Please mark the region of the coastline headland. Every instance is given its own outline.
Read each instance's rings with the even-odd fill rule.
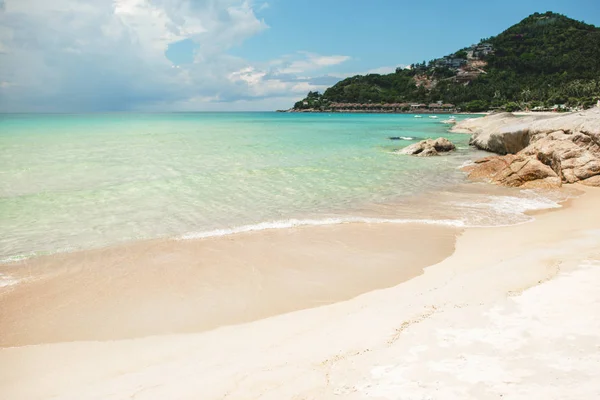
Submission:
[[[431,104],[411,103],[330,103],[326,106],[319,108],[291,108],[287,110],[278,110],[279,112],[300,113],[365,113],[388,114],[451,114],[459,111],[455,105],[451,104],[445,104],[439,102]]]
[[[442,114],[458,114],[458,111],[450,111],[446,110],[442,111],[418,110],[414,111],[408,111],[380,110],[311,110],[313,109],[299,110],[290,109],[288,110],[279,110],[276,112],[293,113],[319,113],[323,114],[332,113],[364,114],[420,114],[429,114],[433,115]],[[472,115],[478,113],[466,113]]]
[[[564,183],[580,182],[585,185],[600,186],[600,108],[596,107],[585,111],[554,115],[533,115],[518,117],[510,113],[493,114],[483,118],[462,121],[452,127],[451,131],[457,133],[468,133],[472,135],[470,144],[480,149],[500,154],[500,156],[486,157],[465,168],[472,179],[485,179],[493,183],[516,187],[559,187]]]

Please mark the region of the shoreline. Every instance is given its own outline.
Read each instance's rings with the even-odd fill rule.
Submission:
[[[493,186],[464,183],[433,194],[426,193],[386,204],[374,204],[360,211],[353,217],[341,217],[322,220],[290,220],[288,224],[259,224],[209,235],[190,234],[177,237],[127,242],[104,247],[43,255],[0,265],[0,278],[8,283],[0,291],[0,348],[84,340],[118,340],[166,334],[203,332],[224,326],[250,322],[277,315],[344,301],[371,291],[392,287],[422,274],[423,269],[451,255],[457,238],[467,226],[494,226],[501,221],[509,226],[526,221],[531,209],[543,208],[538,213],[549,211],[579,191],[568,189],[554,194],[557,198],[520,195],[519,191]],[[514,214],[504,214],[501,210],[509,207]],[[474,217],[466,215],[475,206]],[[419,215],[414,215],[415,206],[420,208]]]
[[[492,115],[499,112],[506,112],[504,111],[491,111],[469,112],[452,110],[454,111],[421,111],[417,110],[409,111],[388,111],[366,110],[348,110],[338,111],[326,110],[322,111],[312,110],[302,110],[298,111],[284,110],[278,110],[274,112],[283,113],[300,114],[304,113],[323,114],[387,114],[410,115],[447,115],[451,114],[456,115],[478,115],[483,116]],[[556,112],[558,111],[516,111],[511,113],[517,116],[528,116],[532,115],[545,116],[558,116],[570,113],[566,111]]]
[[[277,110],[274,112],[280,113],[301,114],[305,113],[310,114],[386,114],[409,115],[448,115],[452,114],[457,115],[484,115],[487,113],[467,112],[460,112],[455,110],[445,111],[416,110],[408,111],[394,111],[372,110],[326,110],[320,111],[306,109],[308,110]]]
[[[324,114],[328,113],[343,114],[387,114],[410,115],[414,114],[423,115],[435,115],[460,114],[475,115],[479,113],[463,113],[456,111],[378,111],[356,110],[332,111],[314,111],[291,111],[285,110],[283,111],[277,111],[277,112],[297,114],[308,113],[319,113]]]
[[[577,187],[586,194],[568,201],[561,209],[538,213],[532,223],[503,227],[466,229],[458,238],[453,255],[425,269],[424,273],[389,289],[376,290],[342,302],[270,317],[246,324],[222,327],[208,332],[100,342],[70,342],[0,349],[0,367],[7,372],[0,380],[0,391],[13,399],[72,398],[135,398],[142,399],[174,397],[233,398],[289,398],[299,395],[316,398],[362,398],[376,396],[391,398],[401,390],[409,399],[436,396],[487,399],[503,394],[531,396],[542,387],[552,387],[552,398],[591,397],[600,390],[588,377],[600,355],[588,337],[597,337],[600,327],[592,317],[600,310],[600,301],[595,284],[600,281],[597,243],[600,215],[593,212],[600,197],[600,188]],[[563,342],[558,352],[556,340]],[[561,368],[568,359],[569,369]]]
[[[89,250],[43,256],[1,266],[0,272],[21,282],[0,291],[0,347],[9,347],[84,340],[113,340],[178,333],[202,332],[223,326],[253,321],[272,316],[347,300],[363,293],[396,285],[422,273],[424,268],[447,257],[453,250],[458,228],[443,225],[350,223],[337,225],[309,226],[251,232],[200,239],[183,240],[159,239]]]

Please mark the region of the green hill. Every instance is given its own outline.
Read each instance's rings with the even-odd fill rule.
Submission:
[[[556,104],[565,104],[571,107],[590,107],[600,96],[600,28],[574,20],[559,14],[548,12],[544,14],[533,14],[495,37],[483,40],[477,45],[462,49],[451,55],[425,63],[415,64],[406,69],[398,68],[395,73],[384,75],[373,74],[346,78],[322,93],[311,92],[307,98],[295,104],[294,109],[322,111],[344,107],[352,102],[353,106],[394,103],[405,108],[408,103],[434,103],[440,101],[454,104],[464,111],[480,111],[492,108],[516,109],[551,107]]]

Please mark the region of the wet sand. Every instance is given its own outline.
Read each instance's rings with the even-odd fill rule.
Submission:
[[[274,230],[187,241],[161,240],[134,243],[109,248],[48,256],[0,267],[0,272],[21,280],[20,284],[0,289],[0,346],[19,346],[53,342],[92,340],[112,340],[164,334],[199,332],[225,325],[247,322],[300,309],[315,307],[349,299],[363,293],[396,285],[422,273],[424,267],[437,263],[452,253],[457,232],[454,228],[413,224],[345,224],[337,225]]]

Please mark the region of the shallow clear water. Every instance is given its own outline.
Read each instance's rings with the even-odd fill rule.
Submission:
[[[373,204],[399,201],[403,198],[439,190],[464,182],[459,166],[474,157],[466,135],[449,134],[440,119],[418,119],[405,115],[242,113],[184,113],[177,114],[13,115],[0,115],[0,258],[7,259],[25,255],[94,247],[136,239],[174,236],[227,229],[264,222],[353,216]],[[394,154],[394,150],[426,137],[449,137],[460,148],[454,155],[424,159]],[[388,137],[404,137],[412,140],[391,141]]]

